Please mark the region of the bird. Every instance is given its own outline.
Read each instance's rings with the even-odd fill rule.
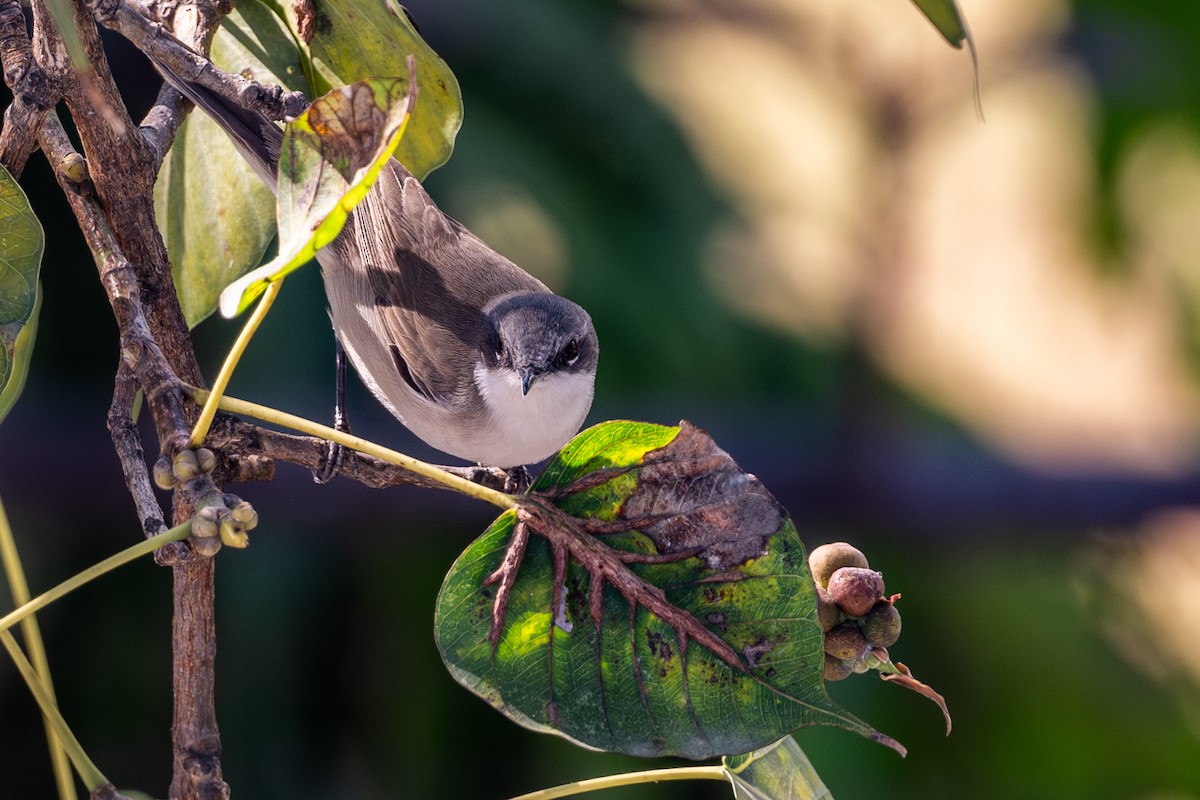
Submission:
[[[591,318],[581,306],[557,294],[441,210],[410,171],[392,157],[333,242],[316,252],[336,336],[366,387],[413,434],[436,449],[471,463],[508,469],[539,463],[557,452],[579,430],[592,405],[599,350],[597,335]],[[282,133],[266,116],[239,107],[156,61],[155,65],[166,80],[220,125],[257,174],[274,190]]]

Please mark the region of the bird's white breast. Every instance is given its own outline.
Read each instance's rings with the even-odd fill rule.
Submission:
[[[511,369],[489,369],[482,362],[475,367],[475,382],[488,412],[486,430],[477,431],[477,444],[487,443],[488,456],[477,459],[482,463],[506,467],[536,463],[556,453],[580,428],[592,404],[594,383],[594,373],[559,371],[541,375],[531,386],[528,394],[522,394],[520,376]]]

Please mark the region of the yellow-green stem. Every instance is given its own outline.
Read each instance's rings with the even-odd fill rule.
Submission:
[[[24,655],[12,634],[6,630],[0,630],[0,640],[6,648],[38,704],[48,725],[52,728],[58,740],[65,749],[81,779],[90,792],[108,783],[106,779],[87,755],[59,712],[53,698],[49,696],[32,665]]]
[[[191,438],[192,447],[200,447],[203,443],[216,412],[219,400],[227,387],[236,366],[253,336],[279,292],[284,279],[280,278],[268,283],[263,295],[232,347],[224,362],[193,430]]]
[[[0,619],[0,631],[6,631],[14,625],[90,581],[122,565],[149,553],[169,542],[183,540],[189,536],[191,524],[191,520],[148,539],[143,540],[95,564],[33,599],[25,603]]]
[[[516,508],[517,499],[511,495],[488,488],[447,472],[439,467],[386,448],[369,441],[285,412],[223,395],[217,403],[220,410],[251,417],[313,436],[333,441],[350,449],[370,455],[442,484],[448,488],[505,509]],[[210,392],[192,387],[187,387],[196,401],[207,403],[212,396]]]
[[[2,501],[0,501],[0,555],[15,607],[30,601],[30,592],[14,537]],[[31,662],[52,703],[57,703],[43,640],[35,616],[31,616],[22,621],[22,631]],[[60,800],[75,800],[76,794],[73,774],[65,751],[49,721],[45,720],[46,732],[52,767]]]
[[[628,773],[578,781],[525,794],[510,800],[550,800],[600,790],[645,783],[686,780],[712,780],[729,781],[725,768],[718,766],[696,766],[679,768],[652,770]]]

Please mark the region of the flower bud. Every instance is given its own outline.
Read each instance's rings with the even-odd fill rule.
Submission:
[[[227,517],[221,522],[219,532],[222,543],[228,546],[236,548],[244,548],[248,546],[249,542],[249,538],[242,526]]]
[[[200,510],[192,520],[191,525],[191,536],[193,540],[202,539],[215,539],[219,534],[220,518],[216,508],[208,507]]]
[[[174,474],[179,481],[184,482],[190,481],[196,479],[201,473],[200,466],[195,451],[187,449],[179,451],[175,456],[172,463],[172,467]]]
[[[258,516],[254,508],[249,502],[239,500],[230,507],[230,516],[232,520],[246,530],[250,530],[257,526],[258,520]]]
[[[201,472],[205,474],[211,473],[215,469],[217,464],[216,457],[212,450],[206,447],[199,447],[195,452],[198,466]]]
[[[164,455],[159,458],[155,463],[153,467],[153,479],[155,484],[161,489],[166,490],[170,490],[174,488],[177,482],[172,466],[172,462]]]

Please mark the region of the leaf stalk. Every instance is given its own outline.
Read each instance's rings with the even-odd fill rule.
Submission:
[[[30,592],[17,547],[3,504],[0,499],[0,556],[13,600],[14,606],[20,606],[30,601]],[[23,636],[29,652],[29,658],[50,702],[56,704],[56,699],[43,640],[35,616],[31,615],[21,622]],[[45,722],[48,745],[59,798],[63,800],[75,800],[76,794],[73,774],[61,741],[47,718]]]
[[[216,413],[219,402],[232,377],[235,368],[265,316],[281,289],[283,278],[268,283],[261,299],[232,346],[213,385],[211,392],[205,402],[191,436],[191,447],[199,447],[203,444]]]
[[[46,723],[52,730],[74,765],[81,779],[91,792],[109,782],[87,755],[58,710],[54,699],[43,684],[34,668],[20,648],[12,634],[7,630],[0,630],[0,640],[6,648],[42,711]]]
[[[384,447],[367,440],[283,411],[227,396],[221,396],[214,405],[221,410],[253,418],[340,444],[346,448],[372,456],[440,484],[450,489],[506,510],[516,508],[518,504],[517,498],[450,473],[437,466]],[[214,393],[194,387],[184,387],[197,402],[207,403]]]
[[[155,536],[141,541],[91,566],[0,618],[0,632],[4,632],[13,626],[55,601],[102,575],[153,551],[170,542],[183,540],[190,535],[191,520]]]
[[[729,781],[725,768],[720,766],[694,766],[677,768],[652,770],[626,773],[578,781],[529,793],[512,798],[510,800],[552,800],[584,793],[638,784],[686,780],[712,780]]]

